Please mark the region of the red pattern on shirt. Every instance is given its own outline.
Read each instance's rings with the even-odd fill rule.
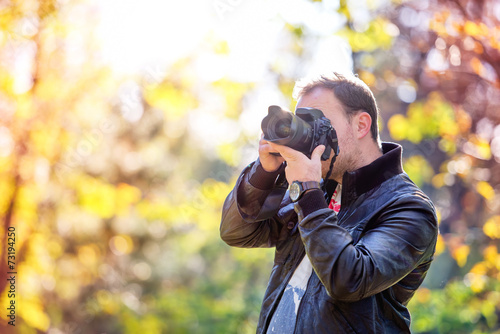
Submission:
[[[337,213],[340,211],[340,203],[335,200],[335,199],[337,195],[337,190],[335,190],[332,196],[329,206],[329,208],[333,210]]]

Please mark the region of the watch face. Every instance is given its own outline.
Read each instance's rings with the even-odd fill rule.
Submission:
[[[290,187],[289,194],[291,200],[293,201],[297,201],[300,195],[301,190],[299,184],[294,182]]]

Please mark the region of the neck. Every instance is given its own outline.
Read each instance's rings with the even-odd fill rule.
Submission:
[[[358,169],[365,166],[370,164],[374,161],[379,158],[383,155],[381,148],[376,142],[370,139],[366,144],[362,143],[359,147],[360,147],[360,152],[358,163],[356,167],[356,169]]]
[[[358,149],[355,155],[352,156],[352,160],[350,166],[346,171],[350,172],[361,168],[370,164],[382,156],[383,154],[381,149],[376,142],[370,139],[369,141],[363,142],[359,142]],[[343,174],[336,178],[337,182],[342,183]]]

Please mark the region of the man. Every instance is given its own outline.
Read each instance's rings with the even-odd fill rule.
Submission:
[[[325,148],[322,144],[315,148],[310,158],[292,148],[260,140],[259,147],[259,159],[245,169],[224,204],[220,231],[222,239],[231,246],[244,247],[276,247],[274,265],[262,305],[257,333],[409,333],[410,315],[406,306],[426,275],[433,257],[438,230],[434,206],[429,199],[408,177],[401,168],[401,146],[393,143],[380,143],[377,125],[378,108],[369,87],[356,77],[336,74],[332,77],[322,77],[307,84],[299,91],[297,108],[307,107],[320,109],[330,121],[337,134],[340,152],[333,166],[330,178],[318,186],[330,168],[330,162],[319,159]],[[292,199],[282,190],[294,182],[302,186]],[[271,155],[277,151],[281,156]]]

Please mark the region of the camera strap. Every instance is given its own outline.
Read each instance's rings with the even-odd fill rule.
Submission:
[[[329,168],[329,170],[326,175],[325,179],[328,180],[331,175],[333,168],[334,163],[336,159],[337,155],[334,155],[331,160]]]
[[[325,180],[329,180],[329,178],[331,175],[333,168],[334,164],[339,153],[338,141],[335,130],[332,127],[334,134],[330,133],[330,134],[327,139],[329,145],[334,152],[334,154],[330,162],[329,170],[326,175]]]

